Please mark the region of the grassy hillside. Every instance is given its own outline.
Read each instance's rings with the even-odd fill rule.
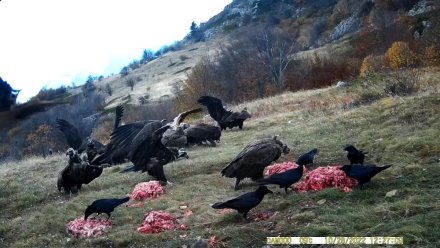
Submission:
[[[431,69],[423,75],[420,90],[414,95],[402,97],[390,97],[383,94],[383,88],[387,86],[387,78],[379,77],[353,81],[345,88],[332,87],[318,90],[284,94],[244,104],[253,115],[252,119],[245,123],[244,130],[229,130],[222,133],[222,141],[216,148],[194,147],[188,149],[190,160],[182,160],[165,166],[165,172],[174,184],[167,187],[167,194],[161,198],[149,201],[140,207],[127,208],[121,205],[112,215],[113,227],[104,237],[88,239],[74,239],[66,231],[66,223],[82,215],[86,206],[98,198],[121,197],[129,193],[138,182],[151,180],[148,175],[139,173],[123,174],[117,172],[127,164],[105,169],[101,177],[84,187],[80,194],[72,197],[60,194],[56,189],[57,174],[66,164],[67,158],[63,155],[57,155],[45,160],[41,158],[29,158],[25,162],[0,164],[0,247],[179,247],[192,244],[198,237],[206,239],[215,234],[227,247],[263,247],[267,236],[404,236],[405,247],[439,247],[440,243],[438,238],[440,213],[439,155],[440,151],[440,114],[439,69]],[[275,194],[267,196],[259,206],[250,212],[251,220],[260,212],[279,212],[270,220],[245,222],[237,213],[220,214],[209,206],[213,203],[255,189],[255,183],[246,180],[239,191],[233,191],[234,180],[221,177],[219,171],[251,140],[276,134],[291,147],[291,153],[279,160],[293,160],[302,153],[316,146],[321,151],[315,162],[315,166],[348,162],[342,149],[349,142],[369,152],[366,162],[395,165],[378,175],[361,191],[357,189],[350,193],[343,193],[336,189],[327,189],[320,192],[292,193],[286,196],[277,187],[271,187]],[[186,220],[190,230],[148,235],[138,233],[135,229],[141,225],[143,215],[150,210],[166,210],[178,216],[182,215],[181,205],[186,205],[195,213]],[[386,198],[385,193],[397,189],[396,196]],[[374,100],[368,105],[366,99]]]

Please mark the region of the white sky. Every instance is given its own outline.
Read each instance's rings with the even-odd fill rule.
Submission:
[[[192,20],[199,24],[206,21],[211,17],[223,10],[233,0],[47,0],[0,0],[0,76],[10,84],[13,88],[22,90],[18,100],[22,102],[34,95],[44,86],[55,87],[62,83],[69,85],[74,81],[78,84],[82,84],[88,75],[102,75],[106,76],[112,73],[118,73],[123,66],[135,59],[140,59],[144,49],[156,50],[161,47],[182,39],[189,31]]]

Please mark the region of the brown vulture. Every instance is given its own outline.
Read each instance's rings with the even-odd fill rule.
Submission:
[[[238,126],[241,130],[243,127],[243,122],[247,119],[252,117],[250,115],[245,107],[241,112],[234,112],[227,110],[224,108],[221,100],[217,98],[209,96],[202,96],[198,99],[198,103],[199,103],[207,107],[208,111],[210,115],[219,125],[222,131],[227,129],[225,128],[233,129],[231,128]]]
[[[68,164],[59,174],[57,182],[57,186],[59,191],[63,188],[65,192],[73,193],[72,192],[75,187],[77,191],[81,189],[82,184],[87,184],[94,180],[102,174],[103,169],[102,167],[94,166],[90,165],[87,160],[87,155],[82,160],[73,148],[69,148],[66,154],[69,156],[69,160]]]
[[[275,137],[258,140],[246,146],[225,168],[221,171],[222,175],[231,178],[236,178],[236,183],[234,189],[237,190],[240,181],[245,178],[250,178],[255,181],[255,180],[263,178],[263,172],[266,166],[270,165],[274,161],[275,161],[280,157],[282,153],[286,154],[290,151],[287,145],[280,141]]]

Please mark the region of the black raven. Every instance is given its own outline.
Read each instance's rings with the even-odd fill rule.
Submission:
[[[290,151],[286,144],[279,140],[277,140],[277,136],[258,140],[246,146],[221,172],[223,176],[231,178],[236,178],[236,183],[234,189],[237,190],[240,181],[245,178],[250,178],[255,180],[263,178],[263,174],[264,168],[280,157],[282,153],[286,154]]]
[[[369,153],[368,152],[364,152],[361,150],[357,150],[353,145],[349,145],[345,147],[344,150],[348,152],[347,157],[350,162],[351,165],[356,164],[361,164],[361,166],[364,162],[365,154]]]
[[[110,199],[102,199],[96,200],[90,205],[86,208],[85,213],[84,219],[87,220],[87,219],[91,214],[96,213],[98,214],[94,217],[94,218],[98,216],[98,215],[102,213],[106,213],[108,216],[107,220],[108,219],[110,218],[111,214],[117,206],[118,206],[130,200],[129,196],[121,199],[114,199],[116,198]]]
[[[219,209],[228,208],[237,210],[239,213],[243,214],[244,219],[247,219],[247,215],[250,210],[258,205],[262,200],[267,193],[274,193],[265,186],[261,186],[255,191],[251,192],[241,195],[236,198],[223,202],[219,202],[212,205],[212,208],[217,209]]]
[[[345,165],[341,168],[345,173],[348,176],[353,178],[357,180],[359,184],[361,189],[363,188],[363,184],[370,182],[371,178],[373,177],[380,172],[388,168],[393,165],[388,165],[380,167],[377,166],[373,164],[371,165]]]
[[[314,149],[302,155],[297,159],[296,163],[299,165],[305,165],[312,164],[314,159],[314,156],[318,154],[318,149]]]
[[[284,172],[275,174],[268,178],[262,179],[257,180],[258,185],[267,185],[274,184],[279,185],[280,188],[284,188],[287,195],[287,188],[289,187],[300,180],[303,174],[303,165],[299,165],[297,168],[288,170]]]

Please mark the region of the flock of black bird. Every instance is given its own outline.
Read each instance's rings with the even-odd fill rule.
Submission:
[[[240,112],[233,112],[225,109],[220,99],[209,96],[203,96],[198,99],[198,103],[206,106],[211,117],[216,121],[217,125],[200,124],[190,125],[182,122],[190,114],[202,112],[202,107],[181,113],[171,122],[163,120],[146,120],[120,125],[124,109],[120,105],[116,109],[114,128],[107,146],[92,138],[81,139],[76,128],[64,119],[56,119],[57,128],[63,132],[70,147],[66,154],[69,158],[68,164],[59,174],[57,185],[59,190],[63,189],[70,194],[81,189],[82,184],[87,184],[101,175],[104,167],[131,161],[133,164],[120,172],[139,171],[146,172],[157,180],[163,185],[169,183],[163,170],[163,166],[180,158],[189,158],[185,150],[186,146],[197,144],[213,146],[220,140],[221,132],[227,128],[231,129],[235,127],[243,129],[243,122],[252,116],[244,109]],[[246,178],[251,178],[259,186],[256,190],[226,201],[216,203],[211,206],[216,209],[228,208],[237,210],[246,219],[249,211],[260,203],[266,194],[273,193],[265,185],[277,185],[287,193],[287,189],[302,178],[305,165],[313,164],[314,157],[319,153],[318,149],[314,149],[298,157],[297,161],[298,167],[264,179],[263,173],[264,169],[283,154],[289,153],[289,146],[276,137],[257,140],[246,146],[220,173],[224,176],[230,178],[236,178],[235,191],[239,188],[240,181]],[[341,168],[348,176],[357,180],[361,189],[373,176],[392,165],[380,167],[373,164],[363,165],[366,152],[357,150],[353,145],[349,145],[343,149],[348,152],[347,157],[351,165],[345,165]],[[85,211],[85,220],[93,213],[106,213],[109,217],[115,208],[130,199],[126,197],[121,199],[102,199],[94,201]]]

